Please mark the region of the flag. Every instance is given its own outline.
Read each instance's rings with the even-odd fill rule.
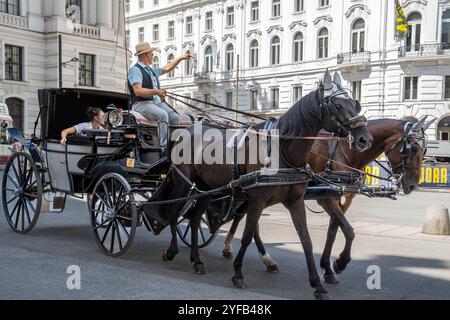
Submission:
[[[399,2],[399,0],[395,0],[395,12],[396,10],[395,19],[396,17],[395,26],[395,36],[397,39],[401,39],[406,37],[408,30],[407,20],[403,9]]]

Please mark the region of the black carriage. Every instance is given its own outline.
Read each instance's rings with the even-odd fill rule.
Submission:
[[[4,213],[10,226],[15,232],[26,234],[34,228],[41,212],[49,211],[44,204],[51,204],[54,210],[64,211],[67,196],[81,197],[86,194],[91,220],[91,225],[98,245],[107,255],[118,256],[126,252],[133,240],[137,227],[144,225],[155,234],[159,234],[168,223],[158,215],[157,208],[147,208],[148,214],[141,214],[145,207],[140,204],[150,200],[164,180],[171,165],[167,157],[161,151],[158,135],[158,124],[149,122],[142,124],[132,112],[122,112],[128,104],[128,95],[108,92],[76,89],[46,89],[39,91],[39,100],[41,108],[32,139],[27,141],[17,129],[10,129],[10,133],[14,140],[19,142],[14,145],[15,151],[5,168],[2,187],[2,196]],[[63,129],[85,121],[86,109],[91,106],[97,106],[103,109],[108,118],[109,130],[86,130],[83,135],[69,136],[65,145],[60,143],[60,134]],[[185,220],[181,217],[178,231],[183,240],[187,242],[189,228]],[[201,231],[205,247],[212,239],[214,234],[205,229]],[[168,126],[169,132],[184,126]],[[36,129],[40,123],[40,134],[36,136]],[[208,228],[207,218],[205,214],[204,227]],[[185,211],[190,207],[188,202]]]

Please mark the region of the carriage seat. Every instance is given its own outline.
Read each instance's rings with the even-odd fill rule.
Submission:
[[[127,111],[123,112],[124,117],[124,121],[128,116],[130,121],[128,123],[139,125],[143,125],[153,127],[158,127],[158,121],[154,120],[150,120],[138,112],[134,111]],[[186,126],[192,125],[193,124],[193,120],[192,116],[185,114],[180,114],[181,118],[180,123],[179,125]]]

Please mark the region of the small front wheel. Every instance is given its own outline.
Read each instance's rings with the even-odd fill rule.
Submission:
[[[118,173],[111,173],[103,176],[95,186],[92,194],[89,198],[90,203],[89,207],[90,209],[91,225],[95,238],[97,244],[104,253],[110,256],[117,257],[123,255],[130,247],[134,239],[138,222],[138,211],[136,202],[130,186],[126,179]]]
[[[12,155],[5,168],[2,184],[2,196],[3,210],[7,221],[13,231],[21,234],[25,234],[31,231],[36,224],[41,211],[42,199],[42,194],[43,190],[41,177],[36,164],[28,153],[19,152]]]

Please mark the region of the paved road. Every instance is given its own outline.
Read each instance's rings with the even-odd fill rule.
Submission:
[[[271,256],[279,263],[281,271],[278,275],[266,273],[253,246],[249,249],[244,268],[248,290],[233,289],[230,279],[232,275],[232,262],[222,259],[221,254],[225,233],[221,233],[213,244],[201,253],[207,268],[207,276],[194,275],[188,261],[189,251],[183,246],[175,262],[165,263],[160,258],[162,251],[167,247],[169,239],[167,230],[160,237],[154,237],[143,228],[138,231],[133,247],[125,257],[116,259],[104,256],[97,248],[89,227],[89,220],[85,203],[79,200],[71,199],[63,215],[44,214],[33,232],[26,236],[14,234],[9,230],[2,214],[0,218],[0,299],[215,299],[237,300],[244,299],[312,299],[312,291],[309,286],[305,261],[298,239],[287,214],[281,207],[274,207],[267,211],[263,218],[261,232]],[[450,299],[450,239],[445,237],[432,237],[420,236],[413,230],[420,228],[427,205],[438,202],[450,204],[449,194],[419,193],[398,201],[357,199],[349,218],[356,226],[357,238],[354,245],[353,260],[345,273],[339,277],[341,284],[334,286],[327,285],[331,299]],[[317,263],[325,240],[327,217],[323,214],[308,214]],[[66,286],[67,277],[66,270],[71,264],[81,267],[81,290],[69,291]],[[381,270],[381,290],[368,290],[367,285],[367,268],[373,265],[379,266]],[[343,238],[339,235],[335,253],[343,246]],[[387,230],[386,225],[399,227]],[[236,239],[235,250],[240,245]]]

